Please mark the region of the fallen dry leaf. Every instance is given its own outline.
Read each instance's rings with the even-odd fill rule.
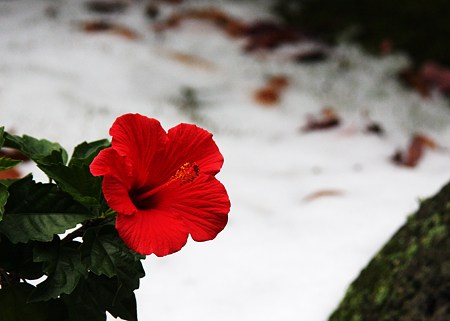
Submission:
[[[255,101],[260,104],[262,105],[269,106],[279,103],[280,99],[280,93],[278,89],[270,87],[264,87],[255,91],[254,96]]]
[[[178,27],[182,21],[187,20],[191,20],[204,21],[212,23],[222,29],[228,34],[234,36],[240,35],[243,32],[242,29],[245,28],[245,24],[241,21],[229,15],[218,9],[211,7],[207,8],[199,9],[190,9],[176,12],[171,15],[157,24],[154,25],[154,30],[157,32],[161,32],[173,28]]]
[[[378,136],[383,136],[385,135],[385,131],[383,127],[378,123],[374,122],[371,122],[366,126],[365,131],[367,133],[374,134]]]
[[[274,75],[268,78],[268,86],[273,87],[271,88],[276,88],[281,90],[287,88],[290,82],[288,77],[284,75]]]
[[[420,72],[421,77],[431,86],[439,90],[444,93],[450,93],[450,69],[440,66],[434,63],[426,63],[422,68]]]
[[[308,202],[319,199],[320,198],[329,197],[342,196],[345,194],[342,190],[332,189],[326,189],[322,190],[316,191],[304,197],[303,200],[304,202]]]
[[[397,150],[391,158],[394,163],[401,166],[410,167],[416,167],[420,160],[421,160],[426,149],[437,149],[439,146],[435,141],[428,137],[422,134],[415,134],[411,139],[407,150],[404,152]]]
[[[413,89],[417,91],[422,97],[429,97],[430,95],[430,88],[427,82],[423,76],[411,68],[407,68],[399,72],[398,76],[401,82],[408,87]]]
[[[298,63],[312,63],[321,62],[327,59],[328,57],[328,53],[324,50],[326,49],[315,49],[308,51],[299,53],[293,56],[293,61],[294,61]]]
[[[289,44],[298,42],[304,39],[304,35],[297,30],[274,21],[268,21],[264,20],[262,21],[257,21],[247,24],[244,35],[247,39],[247,43],[244,48],[245,51],[249,52],[262,49],[265,50],[272,50],[279,47],[284,44]]]
[[[108,32],[112,34],[118,35],[127,39],[131,40],[135,40],[139,38],[139,34],[131,29],[125,26],[117,24],[103,20],[96,21],[89,21],[81,23],[81,29],[88,33],[93,33]]]
[[[319,116],[310,116],[308,117],[306,125],[300,129],[304,132],[308,132],[317,130],[321,130],[333,128],[339,126],[341,122],[340,117],[336,113],[331,107],[325,107],[321,112]]]
[[[175,51],[170,51],[172,52],[167,52],[166,55],[170,58],[179,62],[187,66],[192,67],[208,70],[212,70],[216,68],[216,66],[211,62],[205,59],[191,54]]]
[[[280,102],[283,91],[288,87],[289,83],[289,79],[284,75],[271,75],[267,80],[265,85],[261,88],[257,89],[254,93],[254,98],[256,102],[262,105],[267,106],[271,106],[276,104]]]

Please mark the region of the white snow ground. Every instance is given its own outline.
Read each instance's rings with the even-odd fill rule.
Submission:
[[[325,321],[342,297],[348,285],[376,252],[405,221],[406,217],[417,208],[419,199],[433,194],[450,179],[450,155],[447,150],[428,151],[418,167],[409,170],[395,166],[388,160],[397,147],[405,148],[412,132],[424,132],[446,148],[450,139],[448,102],[438,95],[424,100],[416,93],[404,90],[394,79],[395,72],[407,62],[404,58],[396,56],[375,59],[347,46],[337,48],[331,59],[316,65],[295,65],[286,59],[293,46],[265,55],[246,55],[241,52],[242,43],[229,38],[218,29],[205,23],[188,22],[162,35],[155,35],[143,14],[141,1],[113,19],[137,30],[142,37],[135,42],[112,34],[89,34],[79,31],[79,22],[97,16],[86,12],[81,1],[65,0],[0,0],[0,122],[7,130],[60,142],[70,152],[77,143],[108,137],[108,129],[117,116],[132,111],[159,119],[167,129],[181,122],[193,122],[192,116],[180,107],[181,91],[187,86],[195,88],[201,102],[197,124],[212,131],[226,161],[219,178],[227,187],[232,203],[229,225],[214,241],[203,243],[190,242],[177,254],[161,258],[150,256],[143,262],[147,273],[137,293],[139,320],[180,321]],[[265,109],[253,101],[251,92],[263,85],[265,76],[273,73],[286,73],[292,81],[279,106]],[[344,121],[338,129],[305,134],[298,132],[308,113],[318,113],[326,105],[334,107]],[[265,7],[238,2],[209,2],[239,17],[267,17]],[[187,66],[170,57],[173,52],[192,54],[210,61],[214,68]],[[388,134],[383,138],[364,133],[367,111],[372,119],[382,124]],[[342,194],[305,201],[309,194],[325,190],[337,190]],[[58,10],[56,17],[50,18],[44,14],[50,5]]]

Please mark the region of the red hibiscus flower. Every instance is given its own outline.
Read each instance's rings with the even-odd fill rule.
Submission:
[[[181,249],[186,244],[189,233],[195,241],[204,241],[214,239],[227,223],[230,202],[225,188],[215,177],[222,167],[223,158],[210,133],[194,125],[180,124],[166,132],[157,120],[137,114],[126,114],[116,119],[110,130],[112,138],[112,146],[101,151],[89,166],[93,176],[103,176],[102,190],[109,207],[117,212],[116,227],[121,237],[130,248],[142,254],[168,255]]]

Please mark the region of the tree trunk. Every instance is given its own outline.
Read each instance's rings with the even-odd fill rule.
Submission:
[[[450,184],[447,184],[438,194],[422,203],[418,211],[413,215],[406,222],[371,261],[354,282],[350,285],[344,298],[334,313],[330,316],[329,321],[450,321]]]

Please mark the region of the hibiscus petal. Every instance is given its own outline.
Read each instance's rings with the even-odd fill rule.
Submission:
[[[178,251],[187,243],[188,233],[183,222],[178,216],[166,211],[157,209],[149,210],[138,210],[133,216],[117,215],[116,226],[120,236],[127,245],[130,248],[141,254],[148,255],[153,253],[158,256],[164,256]]]
[[[130,198],[129,193],[129,188],[125,185],[121,179],[115,176],[108,176],[103,177],[102,187],[104,196],[108,204],[112,209],[118,213],[123,214],[130,215],[136,213],[137,209],[136,207]]]
[[[94,159],[90,166],[91,173],[95,176],[104,176],[102,184],[103,193],[110,207],[118,213],[127,214],[131,214],[137,211],[135,206],[132,202],[129,195],[129,191],[131,187],[132,178],[131,173],[131,168],[126,158],[121,156],[112,148],[106,148],[100,152],[98,156]]]
[[[179,215],[184,222],[192,238],[196,241],[205,241],[214,239],[220,231],[222,231],[227,224],[230,207],[230,202],[225,188],[215,177],[208,175],[200,175],[194,182],[170,187],[158,193],[155,204],[157,208],[169,210]]]
[[[93,160],[90,165],[90,169],[91,173],[95,176],[114,175],[119,171],[118,175],[129,177],[131,174],[130,169],[132,168],[126,166],[125,162],[123,157],[118,154],[115,150],[110,147],[102,150],[100,152]]]
[[[158,185],[164,182],[160,176],[161,168],[165,166],[164,152],[166,148],[167,135],[158,120],[137,114],[126,114],[117,118],[110,130],[110,135],[113,137],[112,142],[112,146],[119,154],[128,158],[133,166],[133,177],[136,179],[134,185],[138,186],[149,185]]]
[[[167,169],[176,170],[186,162],[195,163],[199,166],[201,174],[202,173],[213,175],[217,174],[220,170],[224,161],[223,157],[213,139],[213,135],[209,132],[195,125],[187,124],[179,124],[168,131],[169,145],[167,151],[166,160],[170,163],[166,163]]]

